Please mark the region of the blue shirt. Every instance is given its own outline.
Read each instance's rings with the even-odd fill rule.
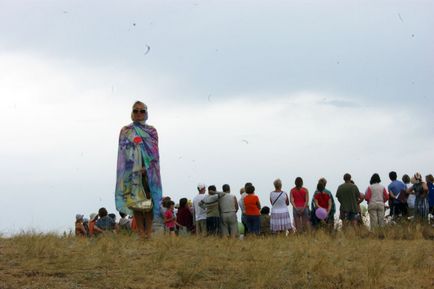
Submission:
[[[111,218],[108,215],[97,220],[96,225],[99,228],[105,231],[108,230],[108,231],[116,229],[115,228],[115,221]]]
[[[431,182],[429,182],[427,183],[428,187],[428,197],[429,207],[433,207],[434,205],[434,184]]]
[[[396,181],[392,181],[388,186],[388,191],[393,193],[393,194],[396,198],[400,194],[402,190],[406,190],[407,189],[406,185],[402,182],[398,180],[394,180]]]

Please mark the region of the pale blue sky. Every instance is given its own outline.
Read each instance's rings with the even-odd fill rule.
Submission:
[[[400,175],[419,171],[424,175],[432,173],[434,65],[433,2],[429,1],[59,1],[0,1],[0,121],[5,125],[1,139],[0,189],[2,212],[15,217],[0,219],[0,232],[8,233],[30,228],[61,231],[70,227],[76,212],[88,214],[103,206],[114,210],[113,194],[117,139],[120,128],[129,122],[130,107],[134,100],[141,99],[150,107],[150,122],[159,130],[163,187],[164,193],[178,199],[184,196],[193,198],[197,182],[220,185],[228,181],[235,193],[246,181],[255,182],[264,205],[275,177],[282,178],[286,191],[291,187],[296,176],[303,176],[308,189],[313,190],[319,177],[328,177],[330,189],[335,190],[345,172],[350,172],[364,191],[373,172],[379,172],[387,185],[387,172],[394,168]],[[25,209],[29,214],[18,214]]]

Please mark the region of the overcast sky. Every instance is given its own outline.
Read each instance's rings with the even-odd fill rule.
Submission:
[[[134,100],[141,100],[149,106],[149,121],[159,132],[163,193],[177,200],[181,197],[194,198],[197,182],[220,185],[228,182],[235,194],[246,181],[254,182],[263,205],[269,205],[268,197],[274,178],[281,177],[286,191],[293,187],[295,177],[302,176],[312,194],[320,177],[326,177],[333,193],[342,181],[343,173],[350,172],[362,191],[368,186],[371,174],[378,171],[384,184],[388,184],[387,172],[395,169],[399,174],[433,173],[434,153],[433,97],[434,85],[434,5],[432,1],[96,1],[0,1],[0,121],[2,125],[0,158],[0,206],[3,216],[0,220],[0,233],[9,234],[30,229],[61,232],[72,228],[76,212],[88,215],[103,205],[113,212],[118,133],[122,126],[130,123],[130,111]]]

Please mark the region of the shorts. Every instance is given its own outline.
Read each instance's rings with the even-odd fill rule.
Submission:
[[[293,210],[293,217],[294,219],[300,217],[305,218],[309,218],[309,210],[308,208],[304,208],[304,209],[302,212],[298,212],[294,207]]]
[[[174,232],[175,230],[175,228],[173,227],[169,227],[171,228],[167,228],[170,232]]]

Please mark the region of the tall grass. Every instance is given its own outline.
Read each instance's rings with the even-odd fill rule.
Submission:
[[[412,226],[397,226],[374,233],[363,230],[355,231],[351,229],[331,234],[321,231],[309,234],[271,237],[249,238],[238,240],[211,238],[154,236],[151,240],[142,240],[133,235],[110,235],[95,239],[86,239],[48,234],[23,234],[8,238],[0,238],[0,288],[171,288],[349,288],[434,288],[434,244],[430,236],[432,228]]]

